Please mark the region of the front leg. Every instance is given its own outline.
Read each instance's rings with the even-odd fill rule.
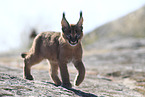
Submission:
[[[62,86],[67,88],[71,88],[72,86],[70,82],[68,70],[67,65],[67,63],[61,62],[59,62],[59,66],[62,80]]]
[[[76,68],[78,71],[78,75],[76,76],[75,83],[76,86],[79,86],[84,79],[85,75],[85,69],[84,65],[82,61],[77,61],[75,62],[74,63],[74,64]]]

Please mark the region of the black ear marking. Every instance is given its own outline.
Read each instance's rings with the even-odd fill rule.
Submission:
[[[61,20],[62,29],[63,33],[66,29],[70,28],[70,24],[68,22],[65,17],[65,12],[63,12],[62,21]]]
[[[65,12],[63,12],[63,18],[65,18]]]
[[[80,11],[80,17],[78,23],[77,24],[80,28],[83,24],[83,22],[82,11]]]
[[[80,17],[82,17],[82,11],[80,11]]]

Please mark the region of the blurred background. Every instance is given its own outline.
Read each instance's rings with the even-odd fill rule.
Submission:
[[[69,22],[69,23],[76,24],[79,18],[79,13],[81,9],[83,11],[84,23],[84,33],[86,34],[92,32],[97,33],[97,32],[95,29],[107,23],[122,17],[144,6],[145,2],[145,0],[75,0],[71,1],[67,0],[1,0],[0,3],[0,53],[18,49],[24,49],[29,46],[30,41],[29,37],[30,35],[34,30],[37,34],[43,31],[60,31],[61,33],[61,23],[62,13],[64,12],[66,13],[66,17]],[[138,21],[132,22],[134,23],[130,22],[130,19],[134,19],[137,18],[141,20],[138,22],[143,22],[141,19],[145,17],[140,17],[137,15],[142,13],[137,13],[132,15],[128,18],[123,21],[121,20],[122,23],[121,26],[117,23],[115,23],[112,29],[119,29],[115,31],[117,31],[120,29],[124,29],[123,25],[127,22],[127,25],[125,29],[130,29],[130,33],[132,31],[130,26],[134,25],[138,26],[140,25],[136,24]],[[92,37],[92,40],[84,40],[85,44],[92,42],[97,39]],[[107,31],[103,27],[103,32],[102,31],[98,32],[98,33],[104,33],[106,35]],[[114,33],[121,33],[119,32],[111,32]],[[125,33],[125,31],[122,32]]]

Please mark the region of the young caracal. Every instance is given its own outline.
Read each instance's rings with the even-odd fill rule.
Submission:
[[[69,24],[65,17],[65,13],[63,13],[62,22],[61,20],[62,29],[62,33],[52,32],[45,32],[41,33],[35,37],[34,41],[30,50],[28,53],[22,53],[22,55],[21,55],[24,59],[24,78],[31,80],[33,80],[33,78],[31,74],[31,67],[36,64],[40,62],[44,59],[48,59],[50,63],[50,75],[52,79],[56,85],[62,85],[63,87],[70,88],[72,87],[69,76],[67,65],[70,62],[72,62],[77,70],[78,70],[78,74],[76,77],[75,85],[77,86],[81,84],[81,83],[84,79],[85,75],[85,68],[82,61],[82,53],[83,53],[82,49],[81,40],[83,36],[83,29],[82,24],[83,26],[83,21],[82,12],[80,12],[80,18],[77,24]],[[62,81],[59,79],[58,74],[58,68],[60,69],[61,77]]]

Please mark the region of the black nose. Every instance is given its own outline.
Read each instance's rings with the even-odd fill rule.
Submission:
[[[73,39],[70,41],[74,42],[77,40]]]
[[[74,42],[78,41],[77,40],[77,37],[71,37],[71,41]]]
[[[70,39],[73,43],[74,42],[77,40],[73,37],[70,37]]]

